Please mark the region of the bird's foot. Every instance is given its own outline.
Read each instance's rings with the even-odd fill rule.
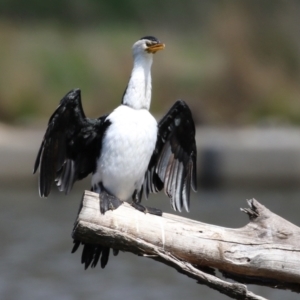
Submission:
[[[110,210],[114,210],[118,208],[122,203],[123,205],[123,201],[120,200],[116,197],[106,192],[108,191],[102,190],[100,194],[99,193],[100,203],[100,210],[101,214],[105,214],[106,211]]]
[[[133,207],[138,210],[142,212],[151,214],[159,216],[162,216],[162,211],[158,209],[144,206],[138,203],[134,202],[131,203],[132,207]]]

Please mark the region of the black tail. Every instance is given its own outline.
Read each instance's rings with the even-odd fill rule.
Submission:
[[[100,262],[101,268],[104,268],[107,264],[109,257],[110,253],[110,249],[111,248],[100,245],[94,244],[88,244],[75,240],[73,240],[74,245],[72,251],[72,253],[76,252],[80,245],[81,244],[83,245],[83,249],[81,259],[81,263],[84,264],[86,270],[90,265],[93,269],[97,264],[100,258]],[[113,249],[113,253],[116,257],[119,251],[115,249]]]

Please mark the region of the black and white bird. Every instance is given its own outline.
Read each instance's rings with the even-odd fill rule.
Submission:
[[[196,192],[196,159],[195,128],[190,109],[184,101],[178,100],[158,124],[149,111],[151,100],[151,67],[154,54],[166,46],[153,36],[145,36],[133,44],[133,68],[129,82],[123,96],[121,104],[112,112],[97,119],[90,119],[85,116],[81,102],[81,93],[79,89],[72,90],[64,97],[50,119],[34,165],[34,174],[40,166],[39,181],[39,192],[41,197],[48,197],[54,181],[60,190],[69,193],[75,181],[82,179],[92,173],[91,191],[101,194],[101,212],[105,213],[108,209],[115,209],[124,201],[132,199],[133,206],[140,210],[157,213],[157,210],[148,209],[139,204],[144,193],[147,199],[150,193],[155,193],[163,189],[170,199],[171,205],[174,210],[181,211],[182,207],[189,211],[190,188]],[[82,260],[86,268],[92,263],[93,268],[101,257],[101,266],[105,267],[109,256],[109,249],[100,245],[84,244]],[[73,253],[80,246],[80,241],[74,241]],[[114,255],[119,251],[114,250]]]

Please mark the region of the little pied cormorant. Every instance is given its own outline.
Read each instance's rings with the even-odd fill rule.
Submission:
[[[92,172],[92,191],[101,194],[100,213],[104,213],[109,209],[115,209],[123,202],[132,198],[132,204],[135,208],[159,215],[159,210],[147,208],[139,204],[144,193],[147,199],[150,192],[154,193],[163,189],[170,199],[171,205],[174,210],[181,211],[182,205],[188,212],[189,208],[190,188],[196,191],[196,159],[195,128],[191,112],[186,103],[181,100],[177,101],[158,124],[149,111],[151,99],[151,67],[153,59],[153,54],[165,47],[156,37],[146,36],[137,41],[133,46],[133,68],[129,82],[122,99],[122,103],[111,113],[96,119],[90,119],[85,116],[81,102],[81,93],[79,89],[72,90],[61,100],[59,106],[51,116],[34,165],[34,174],[40,166],[39,183],[39,192],[41,197],[47,197],[54,181],[60,190],[69,193],[75,181],[82,179]],[[83,243],[82,263],[87,267],[91,264],[95,267],[100,257],[102,269],[107,263],[110,251],[107,247]],[[79,246],[81,242],[74,240],[74,253]],[[119,250],[113,250],[115,256]]]

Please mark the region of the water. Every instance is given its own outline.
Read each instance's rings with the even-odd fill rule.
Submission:
[[[107,267],[103,270],[99,267],[85,271],[80,262],[80,253],[71,254],[72,242],[71,233],[82,193],[81,186],[66,198],[63,194],[54,193],[47,199],[40,199],[37,193],[36,182],[15,188],[2,186],[0,192],[1,207],[0,214],[0,234],[1,238],[0,257],[1,261],[0,274],[0,300],[19,300],[54,299],[58,300],[81,299],[187,299],[207,299],[216,300],[229,298],[205,286],[198,284],[193,280],[164,265],[147,258],[141,258],[129,253],[121,253],[116,257],[111,257]],[[246,200],[254,197],[271,210],[299,226],[300,197],[300,189],[288,190],[232,190],[200,191],[192,200],[192,210],[190,214],[182,213],[187,217],[226,227],[242,227],[248,222],[247,216],[239,211],[239,207],[247,207]],[[282,291],[264,287],[248,286],[249,290],[269,299],[299,299],[299,295],[288,291]],[[171,212],[168,201],[164,196],[151,198],[148,203],[150,206],[161,207],[164,211]]]

